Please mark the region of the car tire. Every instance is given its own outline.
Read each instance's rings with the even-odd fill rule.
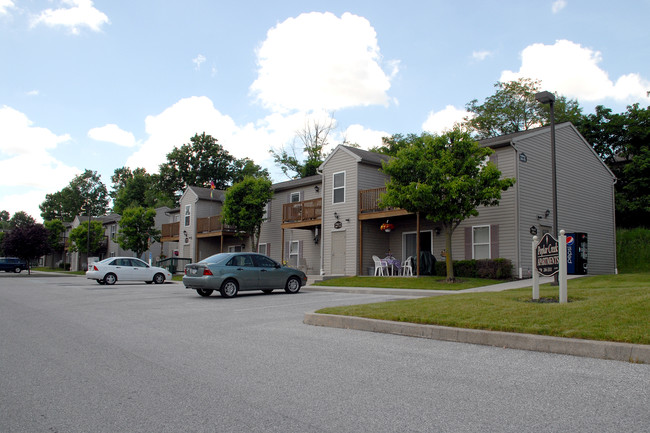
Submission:
[[[23,269],[19,267],[15,267],[14,269],[14,273],[20,273],[22,270]]]
[[[300,281],[297,277],[293,276],[287,280],[287,282],[285,288],[285,292],[287,293],[294,294],[299,292],[300,291],[301,285]]]
[[[109,274],[106,274],[103,280],[106,285],[111,285],[115,284],[116,281],[117,283],[117,277],[116,275],[112,273],[107,273]]]
[[[165,278],[163,274],[161,273],[156,273],[153,278],[153,282],[156,284],[162,284],[165,282]]]
[[[230,279],[225,281],[222,285],[220,289],[220,293],[222,297],[227,298],[234,298],[237,294],[239,289],[237,281],[233,280],[234,279]]]
[[[196,289],[196,291],[200,296],[204,297],[208,297],[212,295],[213,291],[214,290],[208,289]]]
[[[154,282],[152,281],[145,281],[146,284],[151,284]]]
[[[96,280],[98,284],[102,285],[106,284],[105,283],[103,280],[99,279],[97,280]]]
[[[262,292],[266,294],[271,294],[273,291],[273,289],[262,289]]]

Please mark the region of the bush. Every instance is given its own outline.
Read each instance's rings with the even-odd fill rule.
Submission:
[[[642,228],[634,229],[617,229],[617,265],[620,273],[627,273],[650,272],[650,229]]]
[[[454,276],[462,278],[508,279],[512,278],[512,271],[513,269],[511,260],[500,258],[495,259],[473,260],[466,260],[454,261]],[[435,267],[435,274],[442,277],[446,276],[446,265],[445,261],[438,261]]]

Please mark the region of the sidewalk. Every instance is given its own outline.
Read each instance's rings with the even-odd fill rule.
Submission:
[[[389,321],[357,317],[320,314],[312,312],[305,314],[303,322],[309,325],[349,329],[423,338],[462,343],[476,344],[522,350],[528,350],[593,358],[650,364],[650,345],[646,345],[554,337],[540,335],[469,329]],[[493,292],[519,288],[532,287],[532,279],[526,279],[456,291],[415,290],[401,289],[343,287],[305,286],[303,289],[307,291],[324,291],[348,293],[381,294],[398,296],[421,297],[464,293]],[[554,278],[544,277],[540,279],[540,284],[552,282]],[[574,279],[580,276],[569,276]]]

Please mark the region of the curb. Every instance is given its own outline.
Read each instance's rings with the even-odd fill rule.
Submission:
[[[536,351],[618,361],[650,364],[650,345],[624,343],[555,337],[539,335],[447,327],[443,326],[415,324],[347,316],[321,314],[317,313],[306,313],[303,322],[309,325],[366,331],[463,343],[475,344],[522,350]]]

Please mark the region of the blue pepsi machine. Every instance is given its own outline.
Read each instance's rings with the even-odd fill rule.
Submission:
[[[581,233],[578,232],[574,233],[566,233],[567,253],[567,274],[574,275],[584,275],[588,273],[588,238],[587,233]]]

